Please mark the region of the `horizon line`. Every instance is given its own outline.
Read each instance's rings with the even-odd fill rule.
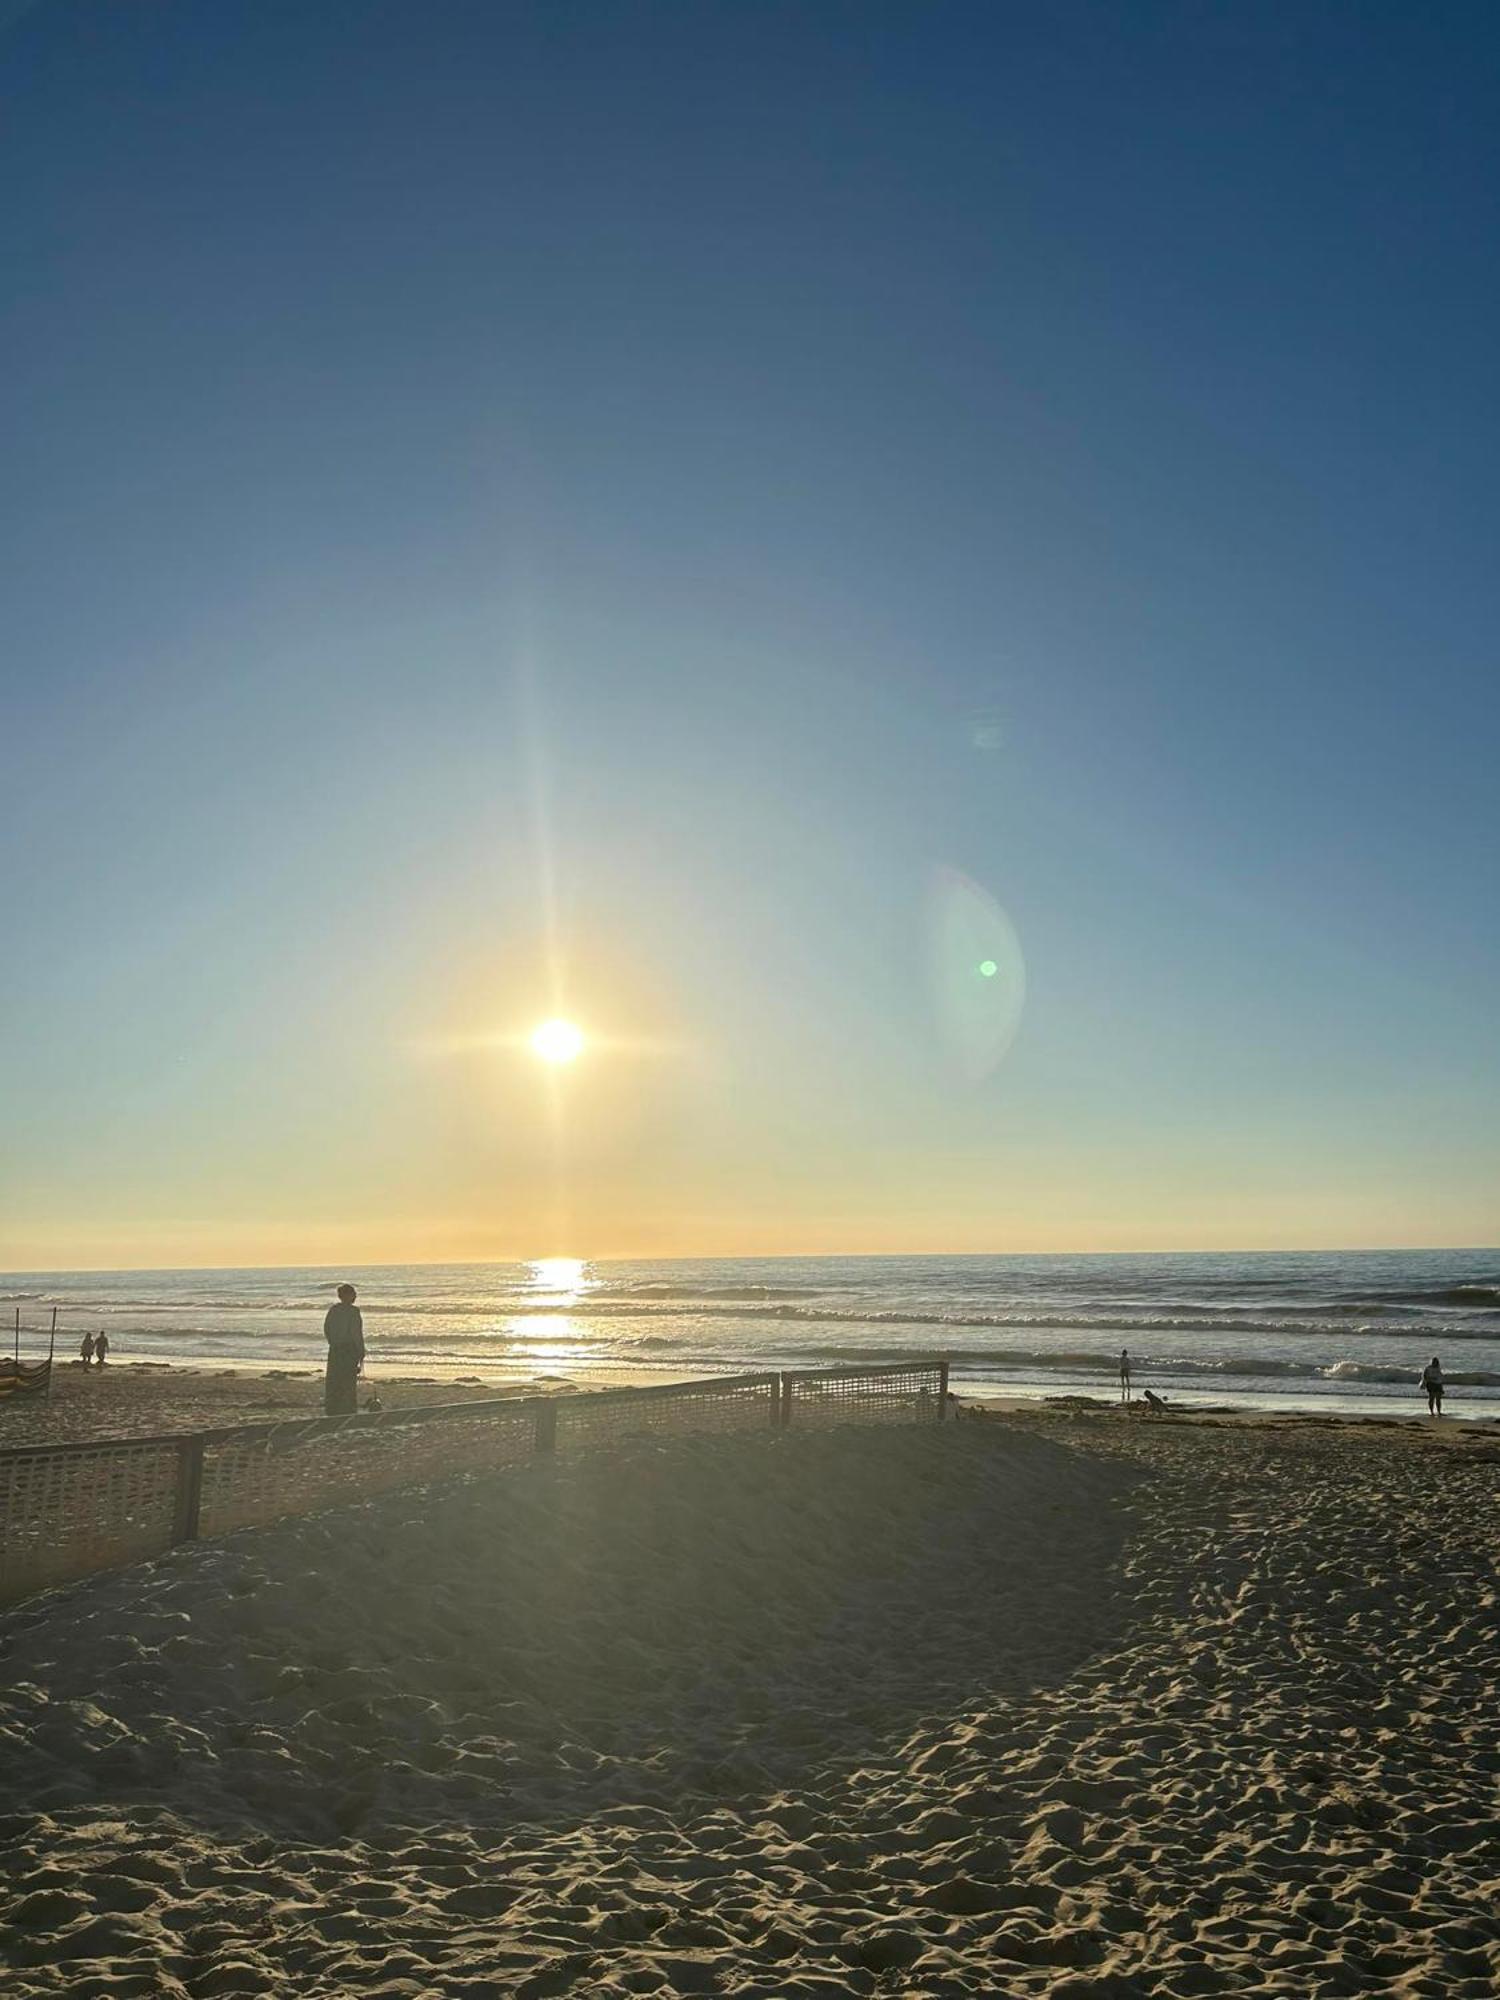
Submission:
[[[963,1261],[1016,1258],[1039,1260],[1082,1258],[1226,1256],[1263,1257],[1432,1254],[1500,1254],[1500,1244],[1427,1243],[1398,1245],[1240,1246],[1114,1250],[943,1250],[738,1252],[581,1255],[559,1251],[533,1256],[390,1260],[352,1258],[336,1263],[100,1264],[0,1269],[0,1278],[139,1273],[185,1274],[230,1271],[346,1271],[357,1268],[431,1270],[532,1265],[573,1260],[585,1265],[738,1262],[891,1261],[913,1259]]]

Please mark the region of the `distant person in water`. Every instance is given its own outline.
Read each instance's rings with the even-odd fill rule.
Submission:
[[[1119,1363],[1120,1399],[1122,1403],[1129,1403],[1132,1395],[1130,1358],[1127,1349],[1122,1348]]]
[[[1434,1355],[1422,1372],[1421,1387],[1427,1398],[1428,1413],[1441,1417],[1445,1385],[1439,1356]]]
[[[95,1340],[93,1334],[86,1333],[80,1347],[80,1356],[82,1365],[87,1369],[92,1363],[95,1351]]]
[[[103,1367],[106,1362],[110,1346],[109,1340],[106,1333],[101,1329],[95,1338],[94,1349],[95,1359],[98,1366]]]
[[[365,1356],[362,1316],[355,1304],[356,1288],[346,1283],[338,1287],[338,1303],[330,1308],[325,1318],[324,1332],[328,1347],[324,1395],[325,1415],[353,1414],[357,1407],[357,1381]]]

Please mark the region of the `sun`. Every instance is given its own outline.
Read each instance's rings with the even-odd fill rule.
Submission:
[[[531,1035],[530,1044],[534,1053],[546,1062],[559,1065],[570,1063],[578,1057],[584,1046],[584,1033],[573,1023],[560,1018],[550,1020],[538,1026]]]

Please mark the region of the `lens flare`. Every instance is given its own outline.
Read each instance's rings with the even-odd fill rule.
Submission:
[[[989,893],[957,870],[942,868],[935,873],[930,896],[931,975],[933,999],[940,1038],[947,1054],[966,1078],[976,1081],[994,1070],[1015,1037],[1025,1000],[1026,974],[1020,942],[1006,913]]]

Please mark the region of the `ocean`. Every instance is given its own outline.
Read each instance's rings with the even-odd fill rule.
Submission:
[[[1182,1401],[1412,1413],[1422,1407],[1415,1381],[1429,1355],[1442,1356],[1453,1415],[1500,1415],[1500,1250],[1051,1256],[820,1257],[368,1267],[0,1274],[0,1314],[21,1316],[23,1355],[44,1351],[53,1307],[58,1308],[59,1352],[72,1355],[85,1331],[108,1330],[115,1361],[174,1361],[219,1369],[320,1367],[322,1316],[343,1278],[358,1285],[370,1350],[369,1372],[505,1382],[542,1377],[598,1385],[777,1367],[826,1368],[913,1353],[949,1355],[958,1393],[1114,1394],[1119,1348],[1129,1346],[1136,1384]]]

